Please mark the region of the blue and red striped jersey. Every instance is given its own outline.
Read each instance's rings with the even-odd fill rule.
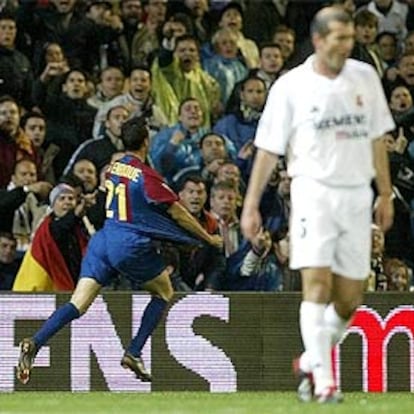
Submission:
[[[157,172],[133,155],[127,154],[110,166],[106,175],[105,185],[107,190],[106,207],[107,221],[120,226],[126,226],[140,234],[150,238],[195,244],[200,242],[197,238],[178,225],[169,215],[166,211],[168,207],[179,199],[176,193],[168,186]]]

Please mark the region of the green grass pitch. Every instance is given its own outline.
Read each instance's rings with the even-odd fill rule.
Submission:
[[[367,413],[410,414],[414,413],[414,394],[408,392],[402,393],[368,394],[362,393],[346,393],[344,402],[339,405],[320,405],[316,403],[304,404],[297,401],[294,393],[288,392],[243,392],[227,394],[215,394],[204,392],[167,392],[139,393],[116,393],[102,392],[80,393],[58,392],[18,392],[0,394],[0,414],[16,414],[20,413],[41,414],[63,414],[67,413],[98,414],[126,414],[130,413],[139,414],[269,414],[291,414],[335,413],[363,414]]]

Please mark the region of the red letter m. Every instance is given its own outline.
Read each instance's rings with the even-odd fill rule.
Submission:
[[[363,345],[362,365],[363,379],[363,391],[374,392],[383,392],[387,391],[387,347],[392,337],[397,333],[404,333],[409,337],[410,357],[410,391],[414,391],[414,306],[400,306],[389,313],[384,320],[376,311],[366,306],[361,306],[357,312],[346,334],[357,333],[362,337]],[[339,369],[339,357],[335,364]]]

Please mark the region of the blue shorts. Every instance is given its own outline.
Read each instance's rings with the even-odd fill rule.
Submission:
[[[110,283],[111,279],[121,273],[135,285],[140,285],[157,277],[166,267],[164,262],[160,253],[154,245],[150,238],[138,235],[137,233],[127,228],[106,226],[95,234],[89,242],[87,252],[82,262],[81,268],[80,277],[87,277],[95,279],[98,283],[104,286]]]

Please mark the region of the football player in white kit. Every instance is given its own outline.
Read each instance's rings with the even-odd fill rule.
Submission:
[[[393,215],[392,194],[387,154],[382,136],[395,128],[378,76],[372,66],[348,58],[354,43],[354,28],[352,17],[339,6],[322,8],[316,15],[311,27],[311,32],[315,53],[302,64],[281,77],[272,87],[256,133],[255,144],[258,148],[243,208],[241,223],[243,234],[250,240],[260,231],[262,223],[258,208],[259,202],[279,155],[286,155],[288,162],[288,173],[292,178],[290,236],[290,266],[301,270],[303,295],[300,307],[300,330],[305,351],[297,361],[297,372],[299,379],[298,396],[301,401],[310,401],[315,398],[319,403],[337,403],[343,399],[336,387],[332,371],[331,349],[342,337],[356,308],[362,303],[364,286],[370,267],[372,201],[371,181],[375,177],[378,193],[375,203],[375,221],[384,232],[392,225]]]

